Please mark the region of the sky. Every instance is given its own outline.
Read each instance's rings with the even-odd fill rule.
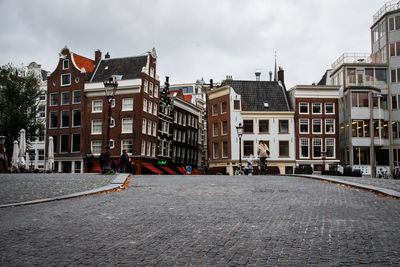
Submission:
[[[135,56],[141,55],[155,47],[158,56],[157,63],[157,72],[163,84],[166,76],[170,76],[170,84],[190,83],[202,78],[207,82],[212,78],[216,82],[221,82],[228,74],[237,80],[254,80],[256,68],[261,71],[261,80],[269,80],[268,72],[274,70],[275,51],[278,65],[285,70],[285,84],[288,89],[296,85],[312,84],[319,81],[325,72],[343,52],[371,52],[370,29],[373,23],[373,16],[387,1],[379,0],[245,0],[115,0],[42,0],[38,1],[18,0],[0,0],[0,66],[11,62],[15,65],[28,64],[34,60],[48,71],[54,71],[58,63],[58,54],[65,45],[73,52],[94,60],[94,51],[100,49],[104,56],[108,51],[111,58]]]

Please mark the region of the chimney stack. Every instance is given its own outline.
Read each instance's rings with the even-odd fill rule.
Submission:
[[[95,53],[95,66],[97,66],[98,62],[101,60],[102,54],[100,50],[96,50]]]
[[[272,81],[272,76],[273,72],[271,71],[269,71],[269,81]]]
[[[261,71],[258,69],[255,71],[256,81],[260,81]]]
[[[110,59],[110,55],[108,51],[105,56],[105,59]]]
[[[226,75],[226,81],[232,81],[232,75]]]
[[[278,81],[281,81],[282,84],[284,84],[284,70],[280,67],[279,66],[278,75]]]
[[[213,79],[210,79],[210,90],[214,89],[213,88]]]

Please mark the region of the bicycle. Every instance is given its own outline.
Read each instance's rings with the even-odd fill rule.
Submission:
[[[235,168],[234,175],[245,175],[245,173],[241,165],[239,165],[239,166]]]

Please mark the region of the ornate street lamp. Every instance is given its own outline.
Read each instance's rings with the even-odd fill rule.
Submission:
[[[110,166],[110,134],[111,114],[111,105],[115,95],[118,85],[118,84],[114,77],[110,77],[108,81],[104,81],[105,91],[108,103],[108,116],[107,133],[106,148],[102,173],[106,173],[112,170]]]
[[[243,127],[241,123],[240,122],[238,126],[236,126],[238,137],[239,135],[239,165],[240,171],[242,171],[242,167],[241,152],[241,140],[243,133]]]

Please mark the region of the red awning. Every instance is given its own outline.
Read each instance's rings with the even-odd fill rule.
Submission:
[[[198,170],[197,169],[193,169],[192,173],[193,171],[193,174],[199,175],[200,174]]]
[[[161,168],[165,170],[167,173],[176,175],[177,173],[173,170],[168,167],[164,166],[161,166]]]
[[[187,174],[186,169],[182,167],[178,167],[179,171],[183,174],[186,175]]]
[[[163,174],[163,172],[151,165],[145,164],[142,165],[142,166],[148,169],[154,173],[157,174]]]

